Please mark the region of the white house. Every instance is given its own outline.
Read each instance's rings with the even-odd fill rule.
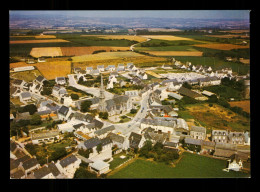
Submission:
[[[113,146],[115,145],[120,149],[127,150],[129,147],[129,143],[127,139],[124,135],[119,135],[115,133],[111,132],[106,136],[108,137],[112,140],[113,144]]]
[[[20,97],[20,101],[23,102],[29,101],[33,98],[32,97],[30,92],[23,92],[18,96]]]
[[[169,65],[167,65],[163,64],[162,67],[164,69],[171,69],[173,68]]]
[[[144,129],[150,127],[154,129],[158,132],[171,133],[171,134],[174,133],[174,129],[176,126],[176,121],[159,120],[155,119],[142,119],[141,122],[140,127],[142,131]]]
[[[54,142],[54,138],[60,139],[59,138],[59,131],[47,131],[49,132],[35,133],[31,133],[31,139],[33,144],[46,143],[50,143]]]
[[[93,71],[93,67],[86,67],[86,73],[89,74]]]
[[[59,99],[66,94],[67,94],[67,92],[65,88],[59,85],[55,85],[52,90],[52,95],[58,98]]]
[[[65,77],[57,77],[56,76],[55,81],[58,85],[65,85],[66,83],[66,81]]]
[[[60,160],[58,160],[56,164],[55,164],[59,171],[63,174],[68,178],[73,178],[74,175],[77,169],[78,169],[81,162],[81,159],[78,158],[74,155],[70,155]]]
[[[106,68],[106,70],[111,72],[116,70],[116,69],[115,65],[108,65]]]
[[[190,136],[195,139],[204,140],[206,139],[206,128],[202,127],[195,126],[191,126],[190,132]]]
[[[63,106],[60,107],[58,111],[58,118],[61,120],[68,120],[68,118],[72,112],[72,109],[69,107],[67,107],[63,105]]]
[[[90,170],[98,174],[98,175],[106,173],[109,171],[109,166],[111,165],[101,160],[97,160],[93,163],[90,163],[89,168],[90,166]]]
[[[45,58],[41,57],[39,57],[38,60],[39,63],[44,62],[46,62]]]
[[[99,71],[100,72],[104,72],[105,70],[104,65],[98,65],[97,68]]]

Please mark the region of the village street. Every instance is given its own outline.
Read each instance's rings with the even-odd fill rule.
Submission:
[[[69,86],[71,86],[81,90],[88,93],[92,94],[97,97],[99,97],[100,91],[99,93],[100,89],[101,88],[88,87],[82,86],[84,85],[79,85],[76,81],[73,74],[69,75],[68,74],[69,82]],[[114,95],[112,93],[105,91],[105,97],[106,99],[110,99],[113,98]]]

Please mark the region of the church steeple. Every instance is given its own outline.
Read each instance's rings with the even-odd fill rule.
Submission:
[[[99,103],[98,110],[101,112],[105,112],[106,110],[105,111],[106,106],[105,99],[105,91],[103,83],[103,78],[101,73],[101,83],[100,90]]]

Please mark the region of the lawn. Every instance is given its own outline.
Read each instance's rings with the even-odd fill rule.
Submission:
[[[129,159],[129,155],[128,157],[124,152],[122,152],[118,154],[113,156],[113,161],[112,161],[108,164],[110,164],[110,169],[114,169],[115,168],[121,164]],[[127,156],[123,159],[121,159],[120,156],[122,155]]]
[[[215,159],[194,154],[187,153],[183,153],[183,157],[180,161],[175,167],[171,167],[163,163],[159,163],[138,159],[124,168],[112,175],[107,178],[241,178],[250,177],[250,175],[245,173],[239,172],[225,172],[221,170],[227,167],[227,161],[223,160]]]
[[[27,82],[31,82],[38,76],[42,74],[37,70],[30,70],[32,71],[28,71],[14,72],[10,73],[10,78],[13,78],[23,80]]]

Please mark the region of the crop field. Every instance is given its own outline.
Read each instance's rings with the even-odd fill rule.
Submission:
[[[249,113],[250,113],[250,100],[246,100],[244,101],[235,101],[229,102],[230,106],[232,107],[236,106],[241,108],[245,111]]]
[[[97,54],[91,55],[85,55],[72,57],[74,63],[75,62],[89,61],[102,60],[118,59],[121,58],[137,57],[141,57],[145,56],[134,52],[128,51],[124,52],[102,52]]]
[[[40,36],[35,36],[36,39],[40,39],[45,38],[43,39],[47,38],[45,39],[50,38],[56,38],[56,36],[52,35],[38,35]]]
[[[240,45],[228,44],[224,44],[218,43],[220,44],[215,43],[213,44],[196,44],[192,46],[207,48],[214,49],[223,50],[227,50],[238,49],[249,48],[249,45],[244,46]]]
[[[238,37],[245,38],[251,38],[249,36],[243,35],[236,35],[232,34],[234,35],[208,35],[206,36],[221,38],[234,38]]]
[[[222,129],[236,131],[241,131],[250,130],[250,119],[242,116],[235,113],[230,110],[216,104],[212,105],[214,106],[210,108],[208,104],[197,104],[195,105],[189,105],[185,107],[186,111],[198,121],[203,123],[206,128],[209,129],[213,128],[218,129]]]
[[[146,52],[153,55],[160,56],[202,56],[203,52],[197,51],[144,51]]]
[[[249,30],[229,30],[225,31],[220,31],[218,32],[232,33],[249,33]]]
[[[53,62],[37,63],[36,65],[39,71],[43,74],[45,78],[49,80],[54,79],[57,77],[62,76],[67,76],[71,71],[71,62],[69,61],[55,61],[57,62]]]
[[[52,62],[48,62],[32,64],[28,64],[24,62],[10,63],[10,68],[28,66],[36,66],[45,78],[49,80],[54,79],[58,76],[67,76],[71,71],[71,62],[69,61],[54,61]]]
[[[40,40],[36,39],[38,40],[22,40],[10,41],[10,44],[24,44],[39,43],[50,43],[65,42],[69,42],[69,41],[61,39],[56,39],[44,40]]]
[[[139,36],[129,35],[82,35],[82,37],[94,36],[102,39],[124,39],[132,41],[135,41],[142,42],[147,40],[147,38]]]
[[[183,157],[176,165],[176,167],[172,167],[163,163],[153,162],[141,159],[137,159],[137,160],[111,175],[107,178],[230,178],[234,177],[235,178],[250,177],[250,174],[239,172],[229,171],[231,172],[225,172],[221,170],[226,168],[227,162],[228,161],[224,160],[216,159],[198,155],[184,152],[186,153],[182,153]]]
[[[179,40],[183,40],[192,41],[193,39],[182,37],[167,35],[148,35],[144,36],[140,36],[143,37],[151,39],[155,39],[166,40],[174,41]]]
[[[47,56],[52,56],[50,57],[57,56],[63,56],[62,51],[60,47],[44,47],[38,48],[39,47],[35,48],[32,48],[31,52],[30,53],[31,56],[38,58],[38,57]]]
[[[183,45],[176,45],[174,46],[166,46],[150,47],[138,47],[138,46],[134,48],[135,50],[140,51],[199,51],[194,48],[194,47],[187,45],[181,46]]]
[[[14,72],[10,73],[10,78],[13,78],[23,80],[27,82],[32,82],[37,76],[41,75],[39,71],[37,70],[32,70],[28,71]]]
[[[62,55],[65,56],[79,56],[84,55],[91,54],[95,51],[100,50],[104,50],[108,52],[111,51],[115,51],[119,50],[126,51],[130,49],[127,47],[113,47],[97,46],[90,46],[88,47],[60,47],[62,52]]]
[[[133,62],[137,67],[151,67],[165,64],[167,61],[167,59],[166,58],[158,57],[154,57],[143,55],[140,56],[139,54],[136,56],[132,55],[132,57],[118,57],[114,59],[110,59],[100,58],[100,60],[91,60],[85,61],[83,60],[79,62],[73,62],[74,67],[84,68],[88,66],[91,66],[95,68],[98,65],[105,65],[106,68],[109,65],[116,65],[116,67],[118,63],[124,63],[124,64]],[[96,54],[92,56],[99,55],[97,54]],[[111,52],[106,52],[109,53],[113,53]]]

